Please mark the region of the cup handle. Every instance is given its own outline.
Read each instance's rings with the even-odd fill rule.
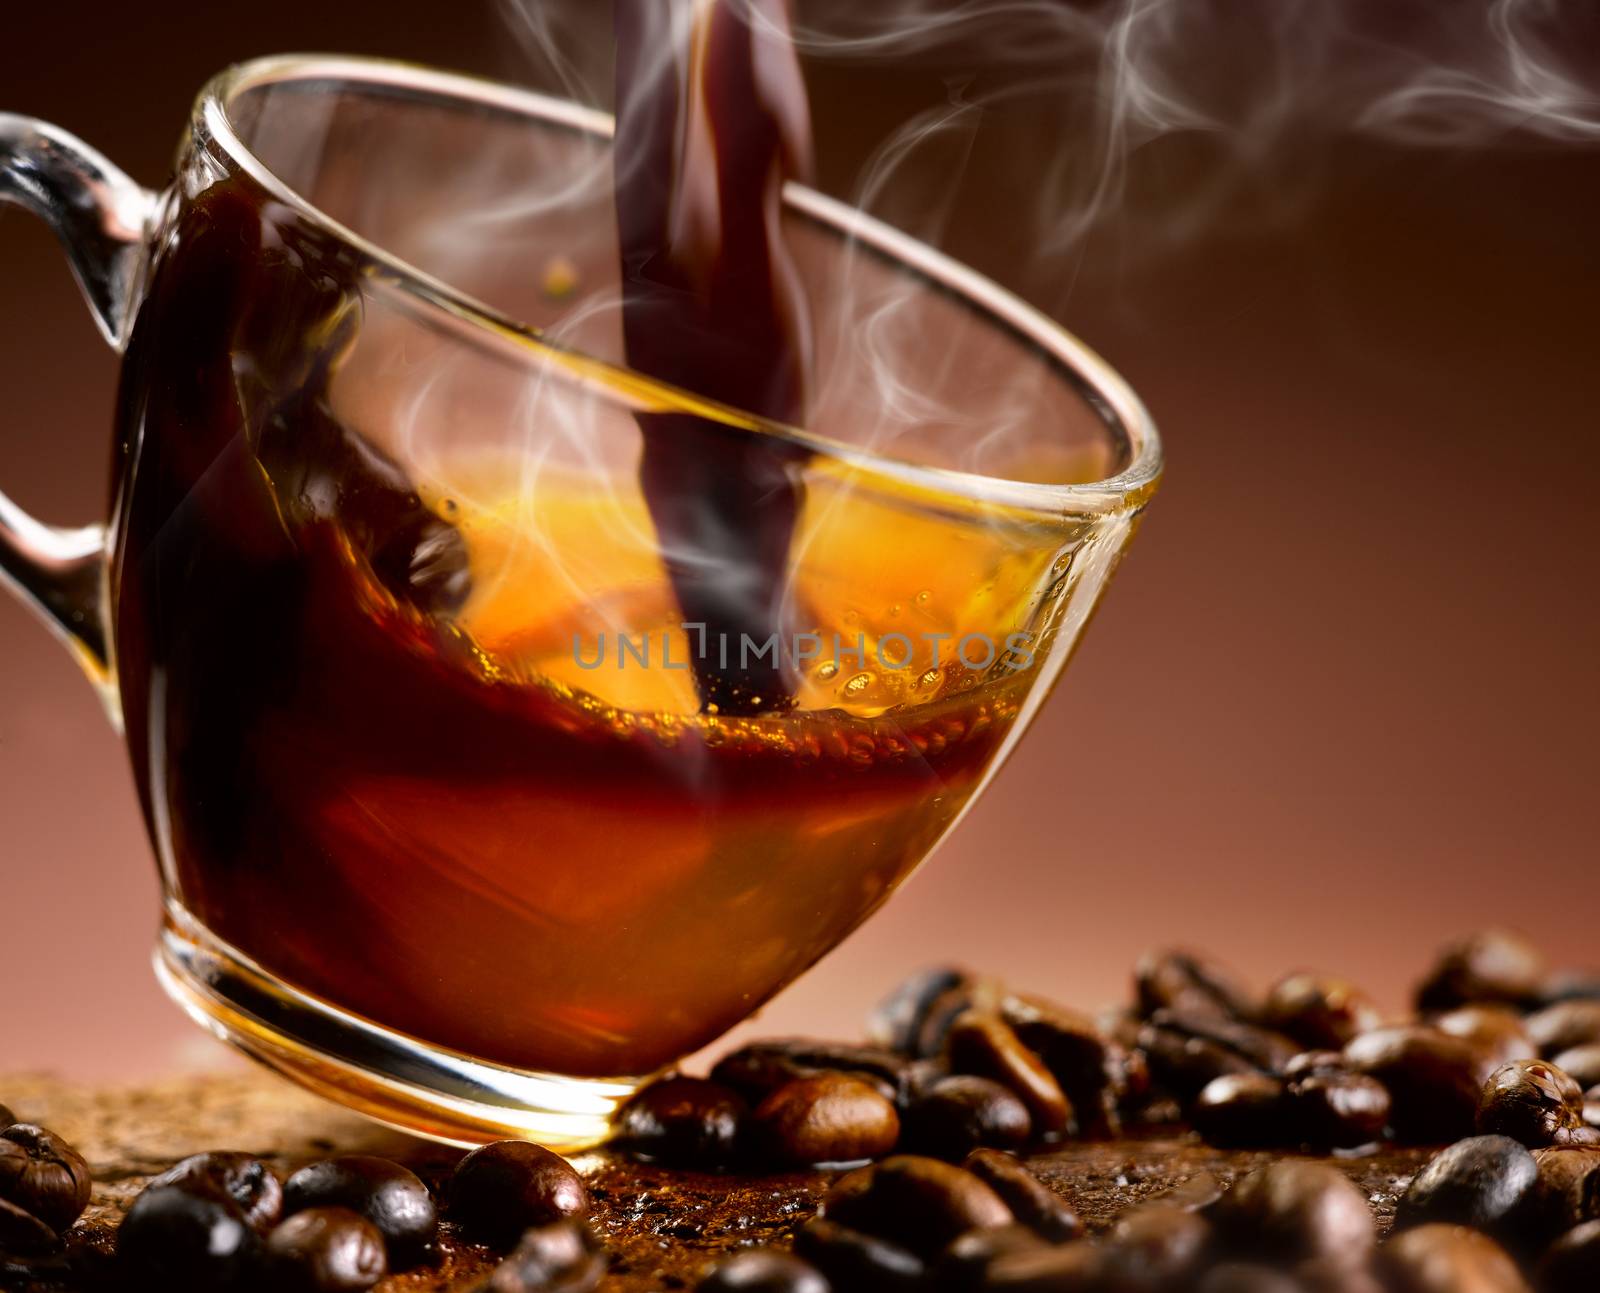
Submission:
[[[0,201],[17,203],[46,220],[60,240],[97,325],[115,351],[125,349],[137,302],[139,281],[158,198],[74,136],[36,119],[0,112]],[[105,599],[107,528],[103,525],[67,529],[37,521],[0,491],[0,575],[67,645],[97,684],[108,685],[109,662]]]

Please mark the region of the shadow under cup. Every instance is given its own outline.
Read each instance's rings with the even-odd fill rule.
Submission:
[[[593,1140],[634,1085],[742,1020],[855,929],[947,834],[1048,693],[1154,487],[1160,451],[1138,403],[1100,362],[1039,315],[936,254],[810,192],[792,190],[785,219],[815,325],[814,414],[807,434],[767,426],[630,374],[623,365],[606,120],[563,104],[440,74],[346,60],[278,60],[229,72],[201,97],[159,231],[119,395],[120,484],[113,570],[115,662],[130,749],[163,876],[168,916],[157,964],[175,997],[222,1036],[300,1081],[390,1122],[464,1143],[513,1133],[564,1146]],[[706,556],[662,541],[639,480],[644,425],[661,413],[694,420],[681,451],[769,455],[799,502],[782,585],[766,602],[771,638],[728,642],[684,622],[669,571]],[[785,693],[740,714],[702,712],[696,668],[749,651],[771,652]]]

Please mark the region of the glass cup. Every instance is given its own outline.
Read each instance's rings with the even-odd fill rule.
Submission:
[[[0,555],[7,578],[78,655],[124,729],[165,896],[156,968],[172,997],[212,1032],[305,1085],[397,1126],[464,1144],[513,1134],[568,1148],[595,1141],[633,1088],[745,1018],[865,920],[949,832],[1016,743],[1054,684],[1157,483],[1161,449],[1146,412],[1106,364],[1032,308],[939,253],[809,189],[790,187],[783,221],[815,327],[813,410],[806,430],[774,425],[632,372],[623,361],[607,117],[527,92],[404,65],[292,56],[226,70],[200,94],[166,191],[148,193],[72,136],[27,118],[0,116],[0,193],[53,223],[104,334],[122,354],[111,523],[74,531],[42,525],[0,497]],[[694,580],[717,595],[743,588],[750,615],[690,618],[680,608]]]

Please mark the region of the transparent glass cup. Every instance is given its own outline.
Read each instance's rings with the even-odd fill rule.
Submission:
[[[743,1020],[866,919],[947,834],[1013,748],[1059,674],[1159,480],[1160,443],[1138,400],[1101,360],[1033,309],[931,249],[817,193],[791,186],[784,218],[815,333],[812,413],[804,430],[773,425],[629,371],[622,355],[607,117],[531,93],[407,66],[329,56],[256,61],[222,73],[199,96],[168,190],[148,193],[79,141],[31,119],[0,116],[0,195],[36,210],[59,232],[100,327],[123,355],[111,523],[70,531],[40,524],[0,497],[0,555],[7,578],[79,656],[124,730],[165,892],[157,970],[174,999],[216,1034],[301,1083],[392,1124],[463,1144],[514,1134],[569,1148],[594,1141],[635,1086]],[[679,594],[697,577],[715,590],[751,585],[755,620],[686,623]],[[765,583],[745,551],[770,541],[780,515],[781,581]],[[664,540],[663,507],[690,508],[704,538]],[[760,496],[698,497],[693,481],[763,481]]]

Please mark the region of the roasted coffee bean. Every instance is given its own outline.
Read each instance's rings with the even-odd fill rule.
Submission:
[[[34,1124],[15,1123],[0,1133],[0,1198],[26,1211],[56,1231],[63,1231],[79,1218],[89,1201],[92,1185],[89,1167],[80,1154],[57,1135]]]
[[[907,1058],[885,1048],[797,1039],[775,1039],[751,1043],[723,1057],[712,1070],[711,1080],[733,1089],[754,1105],[794,1080],[823,1073],[843,1073],[874,1086],[888,1098],[898,1102],[906,1097],[914,1073]]]
[[[607,1264],[599,1242],[589,1227],[580,1221],[569,1219],[529,1229],[522,1237],[517,1247],[492,1273],[476,1293],[591,1293],[605,1275]]]
[[[942,1293],[973,1293],[986,1288],[989,1269],[1001,1258],[1020,1252],[1036,1252],[1049,1246],[1037,1232],[1021,1224],[990,1229],[971,1231],[957,1238],[946,1249],[932,1269],[932,1285]]]
[[[1285,1086],[1281,1080],[1266,1073],[1253,1072],[1228,1074],[1214,1079],[1201,1090],[1191,1109],[1191,1118],[1195,1129],[1207,1143],[1224,1148],[1251,1148],[1283,1145],[1294,1141]]]
[[[388,1272],[384,1239],[370,1221],[346,1208],[309,1208],[288,1218],[266,1238],[263,1267],[270,1273],[271,1288],[289,1293],[357,1293],[371,1287]]]
[[[1202,1268],[1211,1246],[1212,1226],[1198,1213],[1162,1203],[1146,1203],[1130,1209],[1121,1214],[1110,1234],[1104,1261],[1109,1283],[1118,1288],[1163,1293],[1177,1287],[1186,1287]]]
[[[1082,1221],[1067,1200],[1045,1184],[1020,1160],[1011,1154],[992,1149],[979,1149],[970,1154],[962,1164],[963,1168],[989,1186],[1007,1206],[1019,1223],[1051,1242],[1062,1242],[1081,1237],[1084,1228]]]
[[[315,1207],[344,1207],[358,1213],[374,1224],[386,1240],[390,1269],[403,1270],[427,1260],[432,1254],[437,1231],[437,1211],[426,1186],[414,1174],[397,1163],[377,1157],[353,1155],[342,1156],[309,1165],[291,1175],[284,1187],[284,1208],[287,1215]]]
[[[1299,1141],[1320,1149],[1354,1149],[1380,1140],[1391,1117],[1392,1101],[1387,1088],[1373,1077],[1340,1069],[1310,1068],[1287,1082],[1289,1120]]]
[[[1358,1037],[1347,1046],[1343,1055],[1352,1069],[1378,1080],[1388,1089],[1392,1102],[1390,1122],[1398,1140],[1420,1144],[1450,1142],[1474,1134],[1478,1100],[1485,1081],[1494,1067],[1491,1061],[1469,1043],[1425,1026],[1409,1025],[1379,1029]]]
[[[1528,1287],[1512,1258],[1491,1238],[1466,1227],[1431,1225],[1405,1232],[1391,1240],[1380,1252],[1380,1262],[1393,1293],[1528,1293]]]
[[[1258,1013],[1257,1004],[1227,969],[1204,957],[1183,950],[1168,950],[1148,953],[1135,966],[1135,984],[1138,1006],[1146,1019],[1161,1010],[1173,1010],[1187,1014],[1209,1014],[1236,1020],[1254,1019]]]
[[[789,1254],[768,1249],[754,1249],[737,1254],[721,1262],[696,1285],[697,1293],[830,1293],[828,1282],[816,1268]]]
[[[868,1037],[875,1044],[912,1057],[924,1057],[937,1053],[943,1043],[925,1048],[923,1029],[936,1002],[947,994],[961,991],[973,981],[973,976],[956,967],[940,966],[917,972],[908,978],[875,1008],[869,1017],[867,1028]]]
[[[1362,991],[1344,980],[1322,975],[1301,973],[1287,976],[1270,990],[1262,1014],[1262,1023],[1314,1050],[1333,1050],[1341,1048],[1357,1035],[1381,1026],[1383,1018],[1375,1003]]]
[[[1153,1078],[1181,1099],[1190,1100],[1213,1079],[1230,1074],[1256,1072],[1280,1073],[1300,1050],[1297,1044],[1278,1033],[1217,1015],[1160,1010],[1154,1013],[1140,1032],[1140,1047],[1146,1052]]]
[[[1427,1224],[1445,1224],[1469,1226],[1496,1235],[1506,1235],[1518,1221],[1539,1175],[1533,1155],[1519,1143],[1505,1136],[1489,1135],[1462,1140],[1439,1153],[1416,1175],[1397,1206],[1395,1229],[1408,1229]]]
[[[1586,999],[1600,1000],[1600,970],[1566,970],[1549,975],[1542,988],[1540,996],[1541,1004],[1548,1005],[1567,1000]]]
[[[1439,1015],[1432,1020],[1432,1026],[1443,1032],[1460,1038],[1479,1048],[1499,1063],[1537,1057],[1538,1050],[1527,1032],[1521,1015],[1507,1007],[1478,1005],[1462,1007]]]
[[[1108,1280],[1107,1257],[1103,1250],[1085,1240],[1033,1250],[1020,1250],[1000,1255],[990,1265],[983,1287],[986,1293],[1100,1293],[1114,1287]]]
[[[991,1079],[967,1075],[943,1078],[909,1106],[903,1119],[901,1145],[907,1151],[955,1162],[979,1148],[1016,1149],[1023,1147],[1031,1137],[1032,1121],[1026,1106],[1012,1091]]]
[[[1590,1044],[1563,1050],[1551,1061],[1559,1068],[1566,1072],[1583,1088],[1588,1091],[1600,1086],[1600,1044]]]
[[[18,1122],[10,1108],[0,1103],[0,1132],[2,1132]]]
[[[1159,1196],[1158,1201],[1194,1211],[1204,1211],[1220,1200],[1226,1192],[1222,1182],[1213,1172],[1202,1171],[1194,1174]]]
[[[1600,1149],[1588,1147],[1558,1147],[1534,1151],[1538,1175],[1530,1196],[1526,1215],[1528,1230],[1535,1240],[1549,1241],[1568,1230],[1589,1221],[1600,1219]]]
[[[511,1140],[485,1145],[471,1152],[458,1163],[451,1178],[448,1197],[450,1216],[470,1235],[490,1243],[510,1244],[527,1229],[587,1215],[589,1204],[588,1191],[579,1173],[561,1156],[530,1142]]]
[[[935,1159],[899,1154],[843,1178],[834,1185],[824,1200],[821,1215],[842,1225],[892,1241],[926,1259],[933,1259],[958,1236],[970,1230],[1006,1226],[1016,1221],[1010,1209],[990,1186],[969,1172]]]
[[[614,1118],[613,1139],[617,1147],[639,1158],[678,1167],[717,1169],[732,1165],[739,1150],[741,1129],[749,1113],[746,1099],[722,1083],[674,1075],[649,1084],[628,1100]]]
[[[1068,1128],[1073,1110],[1059,1084],[1037,1055],[1023,1045],[1015,1032],[998,1014],[969,1009],[952,1023],[946,1042],[946,1052],[952,1072],[992,1078],[1011,1090],[1028,1107],[1035,1136],[1046,1138],[1057,1136]]]
[[[1525,1026],[1541,1057],[1550,1058],[1577,1047],[1600,1044],[1600,1000],[1572,1000],[1550,1006],[1526,1018]]]
[[[888,1240],[864,1233],[824,1218],[817,1218],[805,1224],[795,1235],[795,1253],[823,1273],[834,1293],[915,1293],[925,1287],[927,1269],[923,1260],[905,1248]]]
[[[1574,1133],[1584,1129],[1582,1089],[1568,1074],[1551,1063],[1539,1060],[1518,1060],[1496,1069],[1483,1089],[1477,1115],[1477,1128],[1481,1134],[1507,1136],[1533,1149],[1572,1141]]]
[[[1078,1135],[1093,1138],[1111,1137],[1119,1132],[1121,1106],[1144,1098],[1150,1081],[1142,1053],[1132,1052],[1087,1015],[1039,998],[1020,994],[1007,994],[1001,1002],[1000,1013],[1022,1042],[1052,1073],[1076,1115]]]
[[[757,1107],[752,1118],[753,1140],[759,1152],[772,1161],[793,1166],[861,1161],[891,1152],[899,1138],[900,1124],[894,1104],[878,1090],[862,1080],[839,1073],[822,1073],[795,1080],[771,1094]]]
[[[137,1196],[116,1233],[116,1258],[131,1282],[152,1287],[216,1291],[243,1288],[252,1280],[259,1264],[260,1240],[233,1200],[215,1194],[194,1192],[172,1184],[147,1188]]]
[[[1586,1223],[1567,1232],[1549,1248],[1539,1266],[1537,1283],[1541,1293],[1591,1293],[1600,1288],[1600,1220]]]
[[[1292,1278],[1269,1267],[1242,1263],[1225,1263],[1214,1267],[1203,1276],[1196,1286],[1196,1293],[1302,1293],[1301,1286]]]
[[[0,1198],[0,1256],[30,1257],[53,1252],[59,1245],[59,1238],[55,1230],[34,1215],[13,1203]]]
[[[1324,1165],[1293,1160],[1268,1164],[1245,1178],[1210,1211],[1221,1234],[1230,1249],[1250,1259],[1292,1263],[1323,1259],[1357,1267],[1366,1261],[1374,1245],[1373,1219],[1365,1197],[1340,1171]]]
[[[210,1194],[232,1200],[247,1223],[259,1234],[264,1234],[277,1224],[283,1211],[283,1187],[268,1165],[251,1155],[236,1152],[213,1151],[188,1157],[147,1183],[151,1187],[170,1185],[195,1193]]]
[[[1521,936],[1503,931],[1486,931],[1469,936],[1446,947],[1431,972],[1417,990],[1418,1009],[1427,1012],[1447,1011],[1470,1004],[1503,1004],[1522,1008],[1538,1002],[1546,974],[1545,960],[1539,950]]]
[[[1299,1264],[1293,1269],[1296,1286],[1303,1293],[1388,1293],[1368,1265],[1350,1266],[1342,1262],[1319,1259]]]

